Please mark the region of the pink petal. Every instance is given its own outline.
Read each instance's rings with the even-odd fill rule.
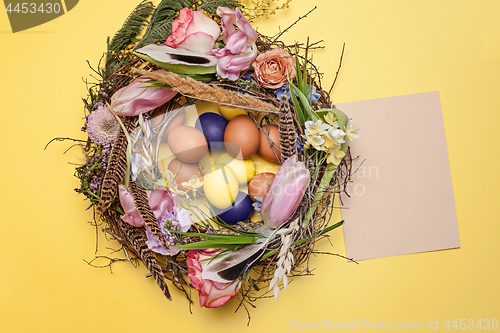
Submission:
[[[198,32],[188,35],[181,43],[177,44],[177,47],[190,51],[206,54],[212,50],[215,44],[215,39],[210,35],[203,32]]]

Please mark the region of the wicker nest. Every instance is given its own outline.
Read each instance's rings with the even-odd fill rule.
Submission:
[[[341,221],[329,226],[335,195],[344,192],[351,175],[351,156],[348,148],[341,163],[333,167],[324,160],[320,164],[304,152],[305,139],[303,126],[297,118],[293,103],[283,94],[279,100],[273,90],[260,87],[245,87],[237,82],[219,80],[205,83],[170,72],[151,73],[160,68],[134,55],[131,51],[138,43],[134,41],[115,50],[108,50],[104,66],[94,71],[99,76],[97,84],[88,84],[89,98],[85,100],[86,112],[93,112],[97,106],[109,103],[111,95],[141,75],[145,75],[158,84],[166,84],[178,93],[177,97],[160,107],[166,111],[164,120],[160,127],[164,129],[184,104],[205,101],[237,107],[247,111],[261,131],[266,134],[270,144],[279,148],[281,162],[296,154],[311,172],[312,178],[298,207],[291,217],[283,224],[266,245],[261,254],[240,273],[241,285],[238,295],[240,302],[238,307],[247,305],[261,297],[270,297],[268,289],[270,285],[279,290],[280,280],[286,288],[288,276],[310,275],[309,258],[314,251],[315,242],[331,230],[341,225]],[[81,180],[82,186],[76,191],[86,195],[96,213],[97,226],[121,244],[126,260],[132,263],[142,261],[166,297],[171,300],[167,280],[186,295],[189,300],[191,283],[188,277],[187,251],[181,251],[174,255],[164,255],[154,252],[148,247],[145,227],[135,227],[123,221],[121,217],[124,212],[119,200],[118,186],[128,175],[127,157],[128,137],[140,125],[139,117],[120,117],[123,124],[114,143],[110,145],[99,145],[88,138],[84,150],[87,162],[77,168],[76,176]],[[308,52],[316,47],[317,43],[302,45],[298,44],[287,46],[273,38],[260,35],[257,44],[260,53],[279,46],[303,61],[296,70],[305,74],[306,81],[314,86],[320,98],[314,109],[333,108],[328,92],[322,90],[319,71],[309,62]],[[161,235],[157,220],[148,204],[148,197],[144,184],[131,180],[128,185],[141,218],[152,233]],[[188,232],[192,233],[191,242],[203,240],[203,234],[215,233],[206,224],[194,223]],[[217,223],[217,233],[238,235],[238,229],[224,224],[212,217],[209,223]],[[273,142],[262,128],[270,124],[279,125],[279,142]],[[262,225],[262,221],[241,221],[246,230],[256,230]],[[146,122],[150,115],[159,110],[155,109],[143,115]],[[254,116],[254,111],[264,115],[259,122]],[[158,126],[152,132],[160,130]],[[111,264],[115,259],[109,258]]]

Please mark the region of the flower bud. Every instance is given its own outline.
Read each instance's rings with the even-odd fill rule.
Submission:
[[[275,178],[263,200],[261,208],[262,215],[265,225],[271,228],[277,228],[292,216],[302,199],[310,181],[310,173],[303,162],[298,161],[296,154],[286,160],[280,168]]]

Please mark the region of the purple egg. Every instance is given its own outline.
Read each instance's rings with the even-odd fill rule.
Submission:
[[[228,122],[220,114],[209,112],[207,112],[200,115],[196,122],[195,128],[199,130],[204,134],[207,141],[209,149],[219,150],[224,148],[224,135],[226,127]]]
[[[229,207],[225,209],[220,209],[216,207],[213,207],[215,214],[227,224],[235,224],[238,222],[243,221],[249,218],[253,211],[252,201],[249,196],[245,193],[240,191],[234,203]]]

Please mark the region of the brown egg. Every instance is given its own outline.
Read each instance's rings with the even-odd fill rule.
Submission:
[[[270,185],[273,181],[275,177],[274,173],[265,172],[258,174],[252,178],[248,184],[248,194],[255,203],[255,196],[264,197],[270,187]]]
[[[256,125],[253,119],[246,115],[238,115],[229,122],[225,130],[224,138],[225,146],[228,152],[234,157],[245,159],[257,152],[260,142],[259,130]]]
[[[192,127],[182,125],[175,128],[169,133],[167,141],[172,152],[180,161],[187,163],[196,163],[208,152],[208,146],[205,137],[202,132]]]
[[[171,120],[165,129],[163,133],[162,140],[167,140],[168,136],[169,133],[175,128],[184,124],[186,118],[186,114],[184,110],[182,110]],[[157,126],[162,119],[165,113],[166,109],[163,105],[162,107],[158,108],[153,114],[153,118],[151,118],[151,123],[153,127]],[[169,112],[174,112],[175,110],[171,111]]]
[[[260,132],[260,146],[258,152],[261,156],[273,162],[277,162],[281,159],[281,155],[279,139],[279,131],[277,126],[273,125],[265,125]]]
[[[184,163],[178,159],[174,159],[168,164],[168,169],[173,172],[174,177],[179,189],[185,191],[188,189],[182,185],[182,182],[188,182],[191,176],[197,175],[201,182],[203,179],[203,175],[201,170],[198,164],[194,164]],[[197,187],[197,191],[202,192],[204,187],[202,186],[198,188]]]

